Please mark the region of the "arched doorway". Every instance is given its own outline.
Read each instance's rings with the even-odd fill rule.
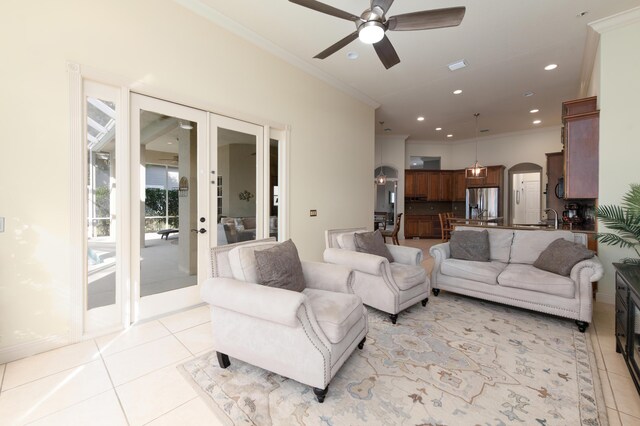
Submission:
[[[374,179],[382,172],[386,177],[386,183],[383,185],[374,184],[376,188],[376,192],[374,210],[375,213],[386,213],[387,217],[387,230],[389,226],[393,227],[397,213],[397,200],[398,178],[398,170],[389,166],[379,166],[374,169]]]
[[[533,163],[520,163],[508,169],[508,176],[509,198],[508,202],[509,208],[508,219],[508,223],[512,225],[519,224],[538,224],[541,220],[542,171],[542,167]]]

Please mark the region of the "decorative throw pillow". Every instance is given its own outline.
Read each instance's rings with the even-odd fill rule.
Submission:
[[[490,252],[489,235],[487,230],[481,231],[452,231],[449,243],[451,258],[456,259],[485,262],[489,262],[490,258]]]
[[[534,267],[550,272],[565,276],[569,276],[574,265],[583,260],[589,259],[594,256],[594,252],[583,245],[560,238],[550,243],[533,264]]]
[[[393,257],[384,242],[384,239],[379,230],[371,232],[354,233],[356,251],[381,256],[387,258],[390,263],[394,261]]]
[[[257,279],[257,283],[269,286],[300,292],[306,287],[301,262],[295,244],[290,240],[286,241],[271,248],[255,252]]]

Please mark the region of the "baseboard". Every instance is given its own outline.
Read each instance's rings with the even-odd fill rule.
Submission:
[[[602,303],[611,304],[611,305],[615,304],[615,294],[605,293],[601,292],[597,292],[596,295],[596,301]]]
[[[71,343],[68,335],[62,336],[52,336],[10,346],[4,348],[0,348],[0,364],[6,363],[58,348]]]

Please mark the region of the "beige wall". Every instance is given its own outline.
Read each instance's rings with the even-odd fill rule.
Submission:
[[[24,0],[6,3],[0,16],[0,50],[5,61],[0,82],[0,113],[4,122],[2,142],[6,162],[0,170],[0,216],[6,217],[6,231],[0,235],[0,349],[68,334],[70,326],[70,253],[75,250],[69,243],[70,227],[84,224],[69,224],[70,202],[70,165],[69,97],[66,61],[71,61],[121,78],[134,88],[143,87],[145,92],[163,96],[169,92],[198,103],[198,107],[246,118],[260,117],[266,122],[290,124],[290,231],[302,258],[319,260],[324,247],[323,232],[326,228],[354,226],[370,222],[372,201],[371,178],[374,154],[374,109],[337,90],[168,0],[108,1],[76,0],[49,2]],[[309,209],[318,209],[318,217],[309,218]]]
[[[604,31],[601,35],[600,54],[600,150],[599,204],[619,204],[624,194],[628,191],[630,183],[640,183],[640,169],[638,162],[640,155],[640,84],[640,57],[637,53],[640,48],[640,22]],[[613,303],[615,294],[614,283],[614,270],[611,263],[628,256],[637,257],[633,251],[599,244],[599,256],[605,268],[605,276],[599,283],[599,290],[603,299]],[[599,230],[607,232],[602,225]]]

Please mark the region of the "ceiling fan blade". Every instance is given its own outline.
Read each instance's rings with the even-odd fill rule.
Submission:
[[[372,9],[377,6],[381,8],[384,11],[385,15],[393,3],[395,1],[393,0],[372,0],[371,3],[371,9]]]
[[[385,35],[383,39],[377,43],[373,44],[375,50],[386,69],[388,69],[401,62],[394,48],[389,39]]]
[[[351,21],[355,21],[361,18],[357,16],[352,14],[322,3],[315,0],[288,0],[291,2],[310,9],[333,16],[347,20]]]
[[[460,24],[465,14],[466,7],[455,7],[453,8],[447,8],[416,12],[398,15],[390,17],[387,22],[388,29],[394,31],[424,30],[456,26]]]
[[[351,34],[345,37],[328,48],[313,57],[315,58],[324,59],[334,53],[341,49],[350,43],[358,38],[358,32],[356,31]]]

